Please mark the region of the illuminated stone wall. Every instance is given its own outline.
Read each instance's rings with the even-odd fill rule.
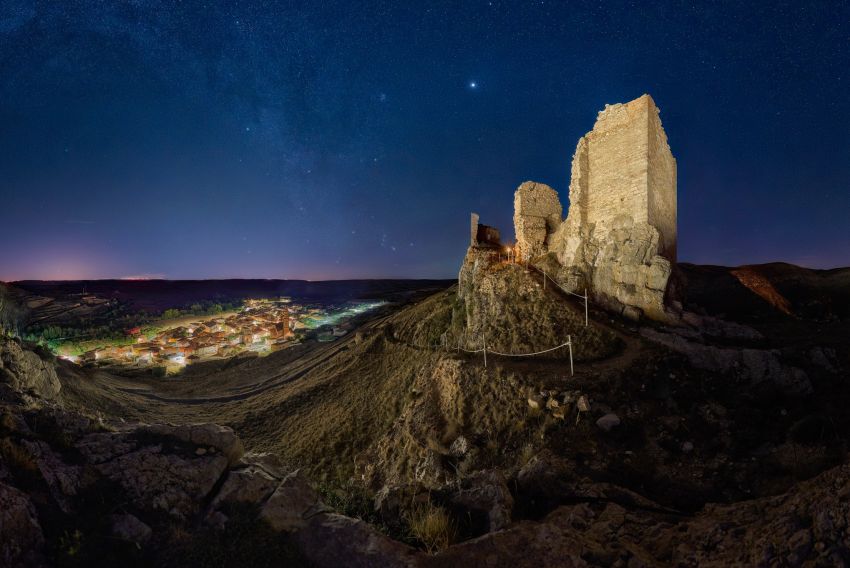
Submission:
[[[575,190],[582,201],[578,206],[582,211],[582,224],[593,224],[597,232],[611,230],[618,217],[628,214],[634,223],[647,223],[659,231],[660,254],[674,262],[676,258],[676,165],[659,118],[659,111],[648,94],[628,103],[612,105],[600,112],[593,130],[587,134],[577,148],[573,171],[576,183],[581,186]],[[573,190],[571,186],[571,208]]]

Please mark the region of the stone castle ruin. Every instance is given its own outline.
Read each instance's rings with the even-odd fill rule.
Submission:
[[[545,184],[525,181],[516,191],[514,202],[514,222],[518,258],[540,266],[567,291],[583,291],[586,287],[596,302],[635,320],[643,316],[664,321],[673,319],[671,275],[676,259],[677,237],[677,209],[676,164],[660,121],[658,109],[649,94],[627,103],[608,106],[599,113],[593,129],[578,141],[572,164],[568,216],[562,220],[562,207],[556,191]]]
[[[500,248],[501,244],[499,230],[494,227],[489,226],[479,223],[479,215],[472,212],[470,228],[471,232],[470,237],[470,247],[477,247]]]

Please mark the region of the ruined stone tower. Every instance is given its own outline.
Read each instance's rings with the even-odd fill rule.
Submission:
[[[648,94],[627,103],[608,105],[599,113],[593,129],[580,139],[573,157],[569,193],[570,204],[566,220],[560,223],[561,205],[556,192],[544,184],[526,182],[516,190],[514,221],[517,242],[522,259],[541,259],[549,252],[547,263],[557,261],[557,266],[549,265],[548,271],[567,290],[589,290],[595,301],[632,318],[644,316],[659,320],[670,320],[668,285],[676,259],[677,231],[676,162],[671,152],[654,102]]]
[[[599,113],[593,130],[579,140],[573,160],[570,189],[569,220],[581,226],[594,226],[596,232],[609,232],[622,215],[628,215],[635,224],[648,224],[659,232],[658,253],[672,262],[676,262],[677,225],[676,162],[670,150],[659,116],[659,111],[650,95],[645,95],[628,103],[608,106]]]
[[[545,184],[528,181],[522,184],[515,193],[514,204],[514,222],[516,237],[516,244],[520,259],[525,260],[547,253],[548,235],[554,232],[560,225],[562,221],[562,206],[554,189]]]

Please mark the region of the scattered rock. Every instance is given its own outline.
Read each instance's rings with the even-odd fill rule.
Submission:
[[[836,360],[836,354],[834,349],[815,346],[810,349],[808,355],[813,364],[831,373],[836,373],[837,371],[834,361]]]
[[[222,503],[244,502],[261,504],[273,493],[280,483],[280,479],[270,474],[262,468],[255,465],[246,465],[248,466],[230,470],[223,484],[213,500],[211,507],[216,510]]]
[[[290,532],[305,527],[311,517],[324,511],[324,506],[316,493],[300,470],[296,470],[283,479],[263,506],[260,513],[260,517],[268,522],[275,530]]]
[[[470,446],[468,440],[463,436],[458,436],[452,443],[449,449],[449,454],[455,457],[461,457],[467,454],[469,450]]]
[[[687,441],[682,444],[682,451],[685,453],[689,453],[693,451],[694,449],[694,445],[691,441]]]
[[[544,404],[544,398],[539,394],[534,394],[529,396],[527,400],[528,402],[528,406],[532,409],[536,410],[541,408]]]
[[[309,563],[317,568],[337,568],[341,566],[352,568],[411,568],[419,565],[420,554],[414,549],[380,533],[364,521],[330,513],[315,515],[305,527],[293,535],[301,553]]]
[[[469,509],[485,512],[488,517],[490,532],[500,530],[510,524],[513,499],[503,474],[497,470],[486,470],[477,472],[461,480],[461,489],[452,497],[452,501]]]
[[[224,530],[229,519],[225,514],[220,511],[215,511],[205,517],[204,522],[209,526],[215,529],[220,531]]]
[[[146,524],[141,521],[135,516],[131,514],[119,514],[111,516],[112,530],[113,535],[118,538],[138,544],[142,544],[148,540],[152,534],[152,529]]]
[[[616,414],[612,413],[607,413],[596,421],[596,425],[605,432],[609,432],[613,429],[621,424],[621,420]]]
[[[517,484],[520,491],[527,495],[534,497],[556,498],[571,494],[571,487],[570,482],[572,478],[569,466],[565,460],[557,456],[550,450],[544,449],[530,460],[527,464],[522,467],[517,475]]]

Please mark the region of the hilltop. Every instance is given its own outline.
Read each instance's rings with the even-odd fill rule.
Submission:
[[[792,520],[806,514],[842,515],[847,502],[839,500],[823,510],[818,491],[828,486],[839,492],[850,482],[845,463],[847,394],[842,381],[850,349],[834,335],[826,346],[812,336],[791,348],[794,353],[818,353],[801,366],[813,386],[811,395],[790,395],[766,382],[748,387],[740,375],[696,370],[686,357],[644,339],[636,325],[592,306],[588,331],[598,350],[575,354],[575,374],[570,376],[565,358],[520,360],[490,355],[485,369],[482,356],[445,348],[440,338],[458,324],[458,288],[452,288],[415,303],[380,314],[339,343],[305,345],[261,359],[237,362],[178,380],[131,379],[76,367],[41,353],[35,366],[9,362],[30,356],[6,343],[3,357],[6,381],[12,372],[35,378],[11,383],[31,404],[19,407],[11,393],[4,397],[4,486],[17,487],[33,497],[48,492],[23,508],[41,522],[47,556],[68,553],[61,548],[78,529],[85,558],[101,558],[114,527],[102,518],[73,515],[99,483],[55,471],[79,462],[118,482],[112,491],[130,491],[131,481],[110,474],[83,452],[97,432],[137,440],[129,456],[144,455],[154,445],[163,459],[200,460],[191,444],[156,442],[159,436],[181,437],[180,430],[133,426],[137,422],[150,424],[214,422],[232,428],[249,457],[215,466],[219,480],[254,472],[272,489],[299,467],[310,508],[335,509],[347,518],[325,513],[286,525],[280,538],[258,512],[269,504],[267,489],[243,495],[248,511],[212,506],[214,496],[187,502],[181,518],[158,508],[156,475],[144,483],[151,488],[120,509],[153,530],[139,553],[108,546],[108,552],[161,562],[164,554],[197,554],[195,546],[213,546],[205,536],[180,545],[173,526],[198,526],[201,534],[250,530],[276,544],[283,555],[318,565],[331,565],[345,554],[361,555],[363,565],[468,564],[496,546],[505,565],[546,562],[569,555],[595,566],[633,557],[654,562],[747,562],[765,554],[842,558],[840,525],[808,527]],[[496,265],[485,277],[529,292],[522,302],[511,296],[514,311],[554,302],[568,315],[564,325],[581,338],[582,306],[543,286],[534,272]],[[415,552],[429,537],[413,527],[424,511],[453,524],[453,541],[464,541],[432,557]],[[718,522],[747,531],[749,549],[721,541],[702,540]],[[802,331],[820,322],[774,308],[773,321]],[[662,544],[674,534],[688,534],[688,550]],[[546,549],[527,548],[542,530],[551,535]],[[330,537],[337,548],[333,554],[309,543]],[[274,466],[256,464],[265,451],[278,460]],[[510,324],[515,316],[505,313],[490,325]],[[831,324],[847,330],[849,321],[837,315]],[[365,548],[353,533],[379,544]],[[41,383],[62,385],[58,392],[37,386]],[[688,282],[700,290],[694,266]],[[777,348],[766,335],[759,348]],[[352,518],[364,518],[374,526],[358,525]],[[752,337],[738,342],[752,348]]]

